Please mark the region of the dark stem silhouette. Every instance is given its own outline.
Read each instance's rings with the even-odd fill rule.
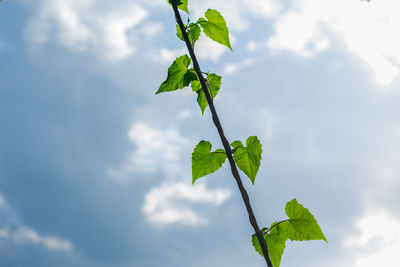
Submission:
[[[243,200],[247,210],[250,222],[256,234],[265,258],[268,267],[273,267],[270,257],[269,258],[268,248],[262,233],[258,226],[257,221],[251,206],[249,197],[247,192],[243,185],[236,165],[233,158],[231,149],[230,144],[224,134],[224,132],[211,97],[209,93],[206,80],[203,76],[198,62],[186,31],[185,27],[183,23],[175,0],[170,0],[172,7],[174,11],[176,20],[179,26],[181,31],[188,50],[193,63],[193,67],[199,79],[211,112],[213,121],[217,129],[226,153],[228,159],[230,164],[232,174],[236,181]]]

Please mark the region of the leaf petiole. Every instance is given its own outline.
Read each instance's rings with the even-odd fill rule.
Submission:
[[[237,147],[233,149],[232,150],[232,154],[234,154],[238,148],[239,148],[241,147]]]
[[[291,219],[287,219],[282,221],[281,221],[275,224],[270,228],[267,228],[267,229],[264,234],[267,234],[269,232],[275,227],[282,223],[290,220]]]
[[[211,97],[212,101],[214,98],[211,88],[209,81],[209,76],[207,76],[206,82],[207,88]]]
[[[185,30],[189,33],[191,40],[191,44],[194,49],[194,45],[195,43],[194,38],[191,31],[190,32],[189,27],[185,27],[187,28]]]
[[[215,153],[226,154],[225,152],[219,151],[215,151],[211,153]]]
[[[193,22],[195,23],[191,23],[189,26],[189,24],[188,22],[189,27],[188,25],[188,28],[198,25],[201,25],[197,22]]]

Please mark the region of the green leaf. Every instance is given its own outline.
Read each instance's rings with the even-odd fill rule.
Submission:
[[[188,27],[185,24],[185,27],[187,27],[187,31],[190,43],[191,43],[192,47],[193,47],[195,42],[198,40],[201,33],[201,29],[200,28],[197,24],[193,23],[190,23]],[[178,24],[176,27],[177,34],[176,32],[178,38],[184,41],[183,34]],[[193,42],[192,40],[193,37]]]
[[[284,235],[291,240],[303,241],[304,240],[323,240],[328,242],[321,229],[317,221],[311,213],[302,205],[298,203],[296,199],[294,199],[287,203],[285,209],[287,216],[288,214],[289,220],[287,223],[283,223],[282,227],[287,229],[281,229]]]
[[[264,254],[263,253],[259,242],[256,234],[253,234],[252,237],[252,242],[253,246],[258,253],[263,257]],[[263,235],[264,237],[265,239],[265,235]]]
[[[173,91],[184,88],[190,84],[190,82],[197,79],[197,75],[193,69],[187,69],[191,62],[191,59],[186,55],[177,58],[169,68],[168,73],[167,79],[162,83],[159,89],[156,93],[157,94],[159,93]]]
[[[275,227],[270,233],[264,233],[263,236],[267,244],[269,255],[274,267],[279,267],[284,250],[285,246],[286,238],[281,236]],[[263,257],[264,255],[263,253],[257,237],[255,233],[252,236],[252,242],[253,246],[258,253]],[[263,228],[262,232],[266,232],[265,231],[266,228]],[[275,224],[278,222],[274,222],[271,226],[271,227]]]
[[[234,153],[233,157],[238,167],[249,177],[253,185],[260,165],[262,151],[261,144],[256,136],[250,136],[246,141],[246,147],[240,146],[236,147],[236,151]],[[235,142],[230,145],[241,145]]]
[[[178,9],[180,9],[189,14],[188,7],[187,8],[188,4],[188,0],[175,0],[177,5]],[[169,0],[168,1],[168,2],[171,6],[171,1]]]
[[[212,152],[211,151],[212,146],[210,142],[202,140],[194,149],[192,156],[192,183],[194,184],[195,181],[200,178],[216,171],[220,168],[225,161],[227,156],[226,157],[225,151],[221,149],[217,149],[216,151]]]
[[[269,249],[269,252],[270,258],[274,267],[279,267],[280,265],[281,260],[285,247],[286,239],[281,236],[277,233],[271,233],[266,236],[266,242]]]
[[[239,147],[244,147],[241,141],[235,140],[237,141],[232,142],[231,145],[233,148],[233,149],[237,149]]]
[[[294,199],[286,204],[285,210],[289,218],[288,220],[272,223],[268,231],[262,230],[264,234],[264,239],[266,240],[269,251],[269,255],[274,267],[279,267],[285,247],[285,243],[288,239],[300,241],[311,240],[324,240],[328,242],[313,215],[305,208]],[[260,245],[255,234],[252,237],[252,242],[255,249],[262,257],[263,255]]]
[[[193,81],[192,80],[191,85],[192,91],[196,92],[203,89],[202,88],[200,81],[198,79]]]
[[[208,105],[208,103],[204,92],[202,89],[201,84],[199,80],[196,80],[191,82],[192,90],[194,91],[198,94],[197,101],[202,112],[204,115],[204,111]],[[210,96],[214,99],[218,93],[219,89],[220,89],[221,81],[222,77],[219,76],[213,73],[209,75],[207,80],[209,85],[211,88],[211,92]]]
[[[200,18],[197,22],[202,28],[207,37],[219,43],[228,47],[233,52],[230,42],[229,37],[229,32],[225,20],[221,14],[216,10],[208,9],[205,14],[206,19]]]

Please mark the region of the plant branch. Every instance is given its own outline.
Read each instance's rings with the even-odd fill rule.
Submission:
[[[212,99],[214,99],[213,92],[212,94],[211,86],[208,79],[206,79],[206,82],[207,88],[209,91],[211,98]]]
[[[211,153],[223,154],[226,154],[226,152],[223,152],[215,151]]]
[[[274,227],[276,227],[280,224],[284,222],[289,221],[289,219],[287,219],[282,221],[281,221],[272,226],[271,228],[267,229],[266,233],[271,231]]]
[[[233,158],[231,148],[229,143],[225,135],[211,97],[207,88],[207,84],[205,79],[203,76],[198,62],[183,23],[175,0],[171,0],[172,8],[173,8],[176,20],[181,30],[185,42],[191,58],[193,62],[193,67],[199,78],[202,88],[207,100],[212,116],[213,121],[217,129],[225,150],[227,156],[230,164],[232,174],[235,179],[237,184],[248,213],[249,220],[256,234],[266,261],[268,267],[273,267],[272,263],[270,259],[267,246],[264,238],[262,233],[259,228],[254,214],[251,206],[249,197],[247,192],[243,185],[236,165]]]
[[[191,42],[193,49],[194,47],[194,39],[192,34],[190,30],[188,30],[188,31],[190,35],[191,41],[193,42]]]

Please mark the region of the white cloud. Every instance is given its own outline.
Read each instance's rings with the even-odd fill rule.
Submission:
[[[8,238],[10,235],[9,231],[6,229],[0,229],[0,238]]]
[[[230,191],[221,189],[211,190],[207,189],[205,185],[201,184],[194,186],[186,184],[182,182],[176,182],[178,183],[166,184],[154,188],[146,195],[143,207],[143,212],[146,216],[148,221],[157,226],[163,226],[171,224],[199,225],[208,223],[208,219],[197,213],[191,206],[194,204],[203,203],[218,206],[227,200],[230,196]]]
[[[204,35],[201,35],[201,36],[195,45],[195,51],[196,55],[199,59],[210,60],[214,62],[217,62],[222,55],[228,51],[230,51],[228,48],[213,41]],[[234,42],[231,34],[230,38],[232,45]]]
[[[347,240],[345,244],[348,247],[357,247],[366,246],[368,242],[375,238],[373,242],[377,242],[377,238],[382,241],[383,241],[381,246],[377,252],[367,255],[360,256],[356,261],[354,267],[366,267],[379,266],[396,267],[400,265],[400,260],[397,253],[400,251],[400,222],[396,221],[386,214],[382,213],[380,214],[373,214],[361,219],[357,224],[361,234],[357,237],[352,237]]]
[[[107,55],[110,60],[117,60],[126,58],[134,52],[134,47],[128,43],[127,31],[131,29],[139,23],[146,17],[147,13],[144,9],[137,5],[132,4],[125,7],[118,9],[114,10],[105,16],[97,17],[97,23],[102,30],[101,34],[105,48],[110,50],[110,53]]]
[[[146,21],[153,9],[168,11],[167,15],[172,16],[172,11],[164,1],[147,1],[139,0],[129,3],[125,1],[115,1],[111,3],[103,0],[61,0],[57,1],[45,0],[40,0],[33,5],[34,14],[28,22],[24,33],[29,41],[37,45],[44,45],[52,41],[57,41],[63,46],[77,52],[95,51],[106,59],[112,61],[122,60],[134,54],[142,42],[144,38],[152,39],[163,30],[163,23],[156,21]],[[269,18],[277,15],[280,9],[279,1],[275,0],[254,0],[250,2],[237,0],[233,1],[222,0],[192,1],[188,7],[193,11],[192,19],[194,20],[203,15],[208,8],[218,9],[226,19],[230,30],[237,31],[246,30],[250,25],[250,21],[255,18]],[[204,38],[198,41],[198,55],[200,59],[218,60],[219,56],[228,51],[223,47],[212,43],[208,39]],[[162,49],[162,57],[165,61],[173,56],[168,56],[168,52],[174,53],[174,50],[170,51]]]
[[[28,21],[25,35],[30,42],[40,45],[43,45],[52,40],[56,40],[66,47],[76,51],[85,51],[95,49],[99,51],[106,59],[114,61],[123,59],[129,56],[135,52],[135,48],[129,41],[128,31],[134,28],[146,18],[147,12],[144,8],[135,3],[115,3],[111,5],[104,5],[105,1],[93,0],[62,0],[56,1],[44,0],[38,3],[39,9],[35,15]]]
[[[139,171],[149,173],[154,173],[161,170],[168,178],[175,178],[183,174],[184,171],[181,165],[182,155],[185,149],[189,149],[191,142],[185,137],[181,135],[177,129],[173,128],[160,129],[154,128],[143,122],[136,122],[131,127],[129,133],[129,140],[135,145],[135,149],[130,155],[128,160],[122,170],[113,170],[110,174],[119,179],[124,179],[133,171]]]
[[[231,63],[225,64],[224,69],[224,73],[227,74],[233,74],[245,67],[252,65],[256,62],[253,58],[246,58],[242,61],[237,63]]]
[[[346,243],[347,246],[352,246],[356,245],[359,246],[363,246],[367,244],[372,238],[377,237],[382,238],[385,243],[390,243],[394,241],[400,233],[400,224],[388,216],[387,214],[382,213],[378,214],[369,215],[363,218],[356,223],[357,227],[360,231],[360,235],[356,237],[352,237],[347,240]]]
[[[141,32],[142,31],[144,35],[146,35],[150,37],[154,37],[161,33],[164,28],[164,26],[163,24],[159,22],[152,21],[150,22],[145,22],[141,28]]]
[[[269,18],[277,15],[280,9],[279,1],[273,0],[255,0],[251,1],[233,0],[206,0],[204,1],[194,1],[190,2],[190,9],[193,13],[195,17],[200,17],[204,16],[205,11],[209,8],[219,10],[224,17],[227,22],[229,30],[239,31],[243,31],[249,28],[250,24],[250,20],[254,18]]]
[[[210,204],[214,206],[219,206],[230,197],[230,191],[223,189],[208,190],[204,184],[193,186],[181,181],[189,181],[190,172],[189,161],[187,161],[188,166],[183,166],[183,154],[189,157],[193,146],[189,139],[181,135],[177,129],[171,127],[162,129],[155,128],[143,122],[135,122],[131,127],[129,133],[129,138],[135,146],[134,150],[130,155],[128,160],[120,170],[112,170],[111,175],[118,180],[126,180],[127,177],[131,177],[131,172],[137,172],[154,173],[160,170],[169,182],[154,186],[145,196],[144,203],[142,208],[143,212],[146,216],[147,220],[156,226],[163,226],[172,224],[199,225],[207,223],[207,218],[199,214],[193,207],[194,204]],[[177,119],[184,119],[193,114],[188,110],[183,110],[177,117]]]
[[[179,121],[180,120],[184,120],[191,117],[192,115],[193,117],[193,114],[191,110],[190,110],[187,109],[183,110],[179,113],[177,117]]]
[[[195,49],[196,57],[201,60],[209,60],[214,62],[218,62],[219,58],[225,53],[230,50],[226,47],[221,45],[202,35],[201,36],[195,45]],[[177,49],[173,49],[161,48],[160,53],[161,59],[166,62],[172,62],[176,58],[183,55],[188,53],[185,46],[181,46],[183,47]],[[232,35],[231,38],[231,43],[233,43]]]
[[[247,45],[247,50],[251,52],[253,52],[259,50],[260,48],[264,48],[267,47],[267,43],[265,42],[259,42],[252,40],[250,40]]]
[[[378,252],[372,255],[367,256],[359,258],[356,263],[354,267],[373,267],[378,266],[393,267],[397,267],[400,265],[400,261],[398,255],[398,254],[400,250],[400,239],[398,236],[393,242],[388,244],[384,247]]]
[[[328,48],[329,44],[328,40],[324,36],[322,31],[317,28],[317,21],[306,15],[301,15],[294,13],[289,13],[279,20],[276,27],[277,35],[270,38],[267,45],[272,49],[286,49],[291,50],[305,57],[309,57]]]
[[[277,20],[276,29],[276,34],[269,39],[268,44],[271,49],[276,50],[286,49],[306,57],[312,56],[329,48],[331,42],[327,30],[334,33],[342,39],[349,50],[360,57],[374,71],[376,80],[383,84],[390,84],[400,71],[400,37],[396,34],[400,24],[400,18],[397,12],[400,8],[400,2],[392,0],[373,1],[369,2],[340,0],[336,1],[324,0],[296,0],[291,8]]]
[[[160,59],[165,62],[172,64],[173,61],[178,57],[183,55],[187,53],[187,51],[185,47],[182,47],[178,49],[172,49],[162,48],[160,51]]]
[[[265,108],[260,108],[262,109],[259,109],[256,115],[258,118],[258,125],[261,129],[263,136],[262,136],[264,141],[268,142],[275,136],[276,128],[277,128],[276,124],[277,118],[276,119],[276,114],[270,111]]]
[[[13,242],[16,244],[35,244],[43,247],[51,251],[70,251],[74,248],[70,241],[60,238],[56,236],[46,235],[42,235],[38,233],[34,230],[25,226],[16,218],[12,209],[9,208],[1,194],[0,195],[0,216],[7,219],[0,222],[0,240],[2,239],[6,241]]]
[[[23,227],[16,231],[11,234],[9,234],[15,242],[20,243],[31,243],[40,245],[51,251],[68,251],[72,250],[73,246],[69,241],[53,236],[44,236],[40,235],[35,231],[31,229]]]

